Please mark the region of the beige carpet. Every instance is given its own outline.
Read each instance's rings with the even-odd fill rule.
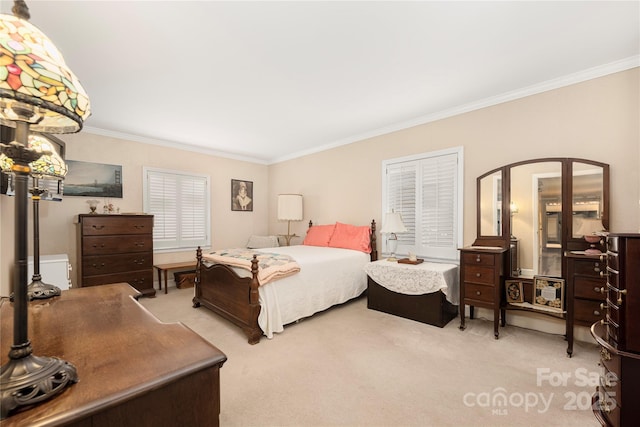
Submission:
[[[598,352],[595,344],[576,342],[573,358],[566,358],[566,344],[563,337],[510,326],[502,327],[499,341],[493,338],[492,322],[484,320],[467,321],[467,330],[459,331],[459,318],[454,319],[443,329],[367,309],[364,297],[289,326],[271,340],[263,338],[259,344],[250,346],[241,330],[204,308],[193,309],[191,305],[193,290],[170,288],[168,296],[160,292],[156,298],[142,298],[140,302],[162,321],[184,323],[224,352],[228,359],[221,371],[221,426],[594,426],[598,426],[590,406],[598,375]]]

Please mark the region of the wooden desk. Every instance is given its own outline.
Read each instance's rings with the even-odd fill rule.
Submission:
[[[165,295],[168,292],[167,287],[168,287],[167,282],[168,284],[167,274],[169,270],[186,269],[191,269],[195,270],[196,266],[196,261],[188,261],[186,262],[169,263],[163,264],[159,264],[153,265],[157,272],[159,284],[159,290],[162,290],[162,273],[164,273],[164,281]]]
[[[220,409],[219,370],[227,358],[222,352],[182,324],[162,324],[135,300],[141,294],[126,283],[80,288],[63,291],[61,296],[29,303],[29,333],[34,355],[59,357],[75,365],[80,381],[68,387],[60,394],[32,408],[16,412],[2,421],[2,426],[56,426],[60,425],[83,426],[218,426]],[[7,363],[9,350],[13,340],[13,306],[6,297],[0,300],[1,338],[0,347],[2,364]]]

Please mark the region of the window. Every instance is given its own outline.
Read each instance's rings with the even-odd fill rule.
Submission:
[[[458,249],[462,244],[462,214],[463,150],[461,146],[451,149],[383,161],[383,222],[385,213],[394,211],[399,212],[408,231],[397,234],[398,240],[397,253],[406,254],[410,251],[422,257],[440,260],[456,261],[458,257]],[[383,239],[383,250],[386,251],[386,239]]]
[[[149,168],[143,168],[144,180],[143,188],[144,206],[144,211],[154,215],[154,226],[153,231],[154,249],[164,250],[185,249],[192,249],[198,246],[210,247],[210,185],[208,176],[198,175],[180,172]]]

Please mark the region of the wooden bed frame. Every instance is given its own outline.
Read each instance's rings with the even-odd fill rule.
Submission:
[[[251,277],[239,277],[229,266],[221,264],[205,265],[202,259],[202,249],[198,246],[196,256],[197,260],[194,297],[192,301],[194,309],[202,305],[242,328],[248,338],[249,344],[258,344],[263,334],[258,324],[258,316],[260,312],[258,286],[258,262],[255,254],[252,261]],[[371,248],[371,261],[377,261],[376,232],[376,222],[372,219],[370,236]],[[313,226],[313,221],[309,221],[309,228]]]

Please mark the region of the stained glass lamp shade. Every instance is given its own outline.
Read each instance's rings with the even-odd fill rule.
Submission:
[[[31,170],[30,175],[36,178],[44,178],[48,177],[59,178],[64,178],[68,171],[68,167],[62,158],[54,148],[52,143],[45,137],[40,135],[30,134],[28,138],[28,147],[38,153],[43,153],[39,159],[35,160],[29,164]],[[13,160],[0,153],[0,169],[4,172],[10,172],[14,163]]]
[[[14,16],[2,14],[0,20],[0,123],[13,127],[16,120],[27,120],[30,124],[30,130],[45,133],[71,133],[80,131],[84,121],[90,114],[90,105],[88,96],[77,78],[66,65],[59,51],[43,33],[27,21]],[[24,108],[31,113],[31,117],[25,117]]]

